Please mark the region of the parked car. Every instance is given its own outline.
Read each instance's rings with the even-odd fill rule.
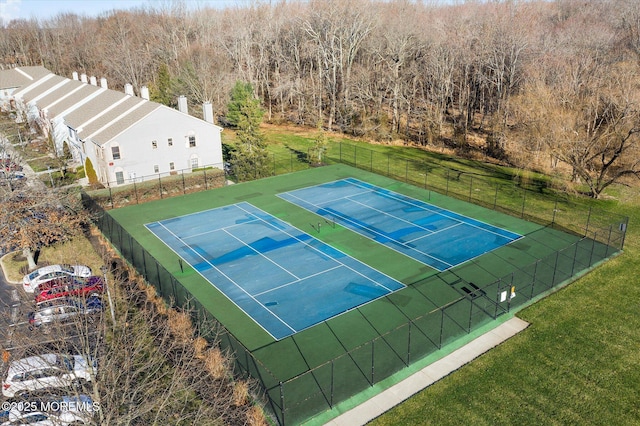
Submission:
[[[6,418],[7,420],[1,423],[0,426],[13,426],[22,425],[45,426],[67,426],[84,425],[90,423],[90,416],[77,414],[70,412],[63,412],[59,415],[52,413],[46,413],[37,411],[27,412],[12,410],[7,414]],[[0,417],[0,421],[2,421],[2,417]]]
[[[103,291],[103,279],[99,276],[91,276],[87,278],[78,278],[55,280],[50,283],[41,284],[35,292],[35,302],[38,303],[48,300],[66,297],[88,297],[99,296]]]
[[[80,315],[89,315],[89,322],[94,321],[90,315],[103,311],[103,303],[99,297],[94,296],[85,299],[77,298],[63,298],[50,300],[37,304],[35,310],[28,313],[29,329],[32,330],[43,325],[54,323],[62,323],[72,321]]]
[[[11,410],[0,411],[0,426],[13,425],[22,425],[26,424],[35,425],[82,425],[90,423],[96,406],[91,398],[83,394],[75,396],[63,396],[49,395],[38,398],[28,398],[12,405]]]
[[[11,362],[2,385],[2,393],[5,397],[12,398],[19,394],[51,388],[58,388],[70,386],[83,381],[91,381],[97,370],[96,360],[88,359],[81,355],[48,353],[20,359]]]
[[[88,277],[92,275],[92,271],[88,266],[82,265],[77,265],[59,264],[57,265],[51,265],[40,268],[23,277],[23,287],[25,292],[29,293],[33,293],[36,287],[40,284],[54,279],[68,276],[83,277]]]

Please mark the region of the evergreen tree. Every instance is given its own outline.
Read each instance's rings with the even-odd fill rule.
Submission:
[[[264,177],[269,175],[268,153],[264,136],[260,130],[264,112],[260,105],[260,101],[253,96],[253,88],[250,83],[237,82],[232,91],[231,98],[228,108],[227,121],[236,128],[238,143],[235,150],[231,154],[233,173],[238,180],[243,181]]]
[[[171,106],[173,100],[173,96],[171,88],[172,84],[171,78],[168,67],[164,62],[159,67],[157,72],[156,81],[149,84],[150,100],[167,106]]]
[[[87,157],[85,161],[85,173],[88,179],[89,183],[89,184],[94,185],[98,184],[98,179],[97,174],[90,159]]]

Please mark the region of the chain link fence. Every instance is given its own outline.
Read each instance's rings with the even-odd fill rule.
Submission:
[[[277,350],[276,343],[251,351],[222,326],[179,281],[104,210],[121,204],[111,190],[105,206],[104,197],[85,195],[86,206],[93,211],[97,226],[119,251],[122,256],[147,280],[170,305],[189,309],[194,316],[194,323],[217,324],[210,332],[220,341],[221,348],[234,352],[236,373],[256,379],[262,386],[267,404],[279,425],[297,424],[338,404],[389,377],[417,360],[434,353],[449,344],[505,314],[516,311],[539,297],[568,282],[623,249],[628,218],[576,203],[565,197],[550,197],[544,182],[515,182],[508,186],[489,176],[480,176],[472,172],[441,167],[423,161],[384,154],[352,145],[341,144],[328,158],[331,162],[344,163],[421,187],[567,232],[576,237],[574,243],[488,282],[469,282],[450,270],[429,277],[409,285],[416,296],[424,298],[424,307],[433,306],[418,315],[409,315],[403,324],[304,372],[291,376],[277,376],[261,360],[264,354]],[[442,306],[436,308],[429,298],[428,288],[444,283],[464,295]],[[295,162],[291,159],[289,168],[274,161],[274,173],[292,171]],[[385,296],[385,301],[403,309],[396,294]],[[209,187],[203,172],[201,187]],[[160,181],[159,188],[166,188],[167,184]]]

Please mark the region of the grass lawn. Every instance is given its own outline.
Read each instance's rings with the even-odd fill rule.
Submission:
[[[595,204],[614,213],[626,214],[631,218],[624,253],[606,263],[567,287],[518,313],[518,317],[532,323],[528,329],[373,421],[373,425],[528,425],[551,424],[640,425],[640,291],[637,278],[640,274],[640,208],[640,194],[637,188],[629,188],[620,185],[607,189],[607,199],[594,202],[585,199],[585,204]],[[522,178],[522,171],[454,158],[409,147],[367,143],[343,139],[348,143],[384,154],[423,158],[443,166],[508,182]],[[265,131],[276,174],[306,168],[306,156],[317,133],[316,129],[288,131],[266,126]],[[57,263],[85,263],[98,272],[102,262],[92,249],[78,248],[65,249],[61,246],[42,251],[40,262]],[[340,137],[329,134],[330,142],[328,157],[338,158]],[[17,266],[10,266],[9,280],[22,279]],[[225,129],[222,141],[233,146],[233,133]],[[543,180],[548,178],[528,172],[527,179]]]
[[[100,268],[103,264],[101,257],[95,251],[89,240],[83,237],[76,237],[73,240],[63,244],[43,248],[38,259],[38,266],[42,266],[50,264],[81,264],[89,266],[96,275],[101,275]],[[27,262],[21,252],[16,252],[8,254],[2,258],[3,267],[6,273],[6,278],[11,282],[21,282],[24,274],[21,269],[27,267]]]
[[[595,424],[610,425],[640,424],[640,356],[637,351],[640,340],[640,291],[636,277],[640,275],[640,249],[638,224],[640,220],[640,195],[638,189],[619,185],[608,188],[603,200],[578,199],[579,204],[590,205],[631,217],[624,252],[567,287],[520,312],[517,316],[531,323],[527,330],[373,421],[372,425],[461,425]],[[527,180],[533,185],[547,182],[551,184],[544,192],[555,191],[553,179],[535,173],[451,157],[410,147],[366,143],[344,139],[348,144],[368,149],[380,154],[423,159],[441,166],[504,183]],[[265,132],[272,155],[286,157],[287,152],[297,153],[293,161],[303,161],[317,131],[313,129],[285,132],[275,128],[267,128]],[[330,136],[329,157],[338,158],[339,140]],[[556,195],[573,201],[571,197],[559,190]],[[233,144],[233,137],[228,133],[227,143]],[[518,198],[503,201],[521,203]]]
[[[640,289],[637,278],[640,274],[639,214],[640,196],[636,188],[617,187],[613,190],[618,200],[603,202],[608,209],[631,216],[624,253],[562,290],[520,312],[518,316],[532,324],[527,330],[376,419],[372,425],[461,425],[512,425],[569,424],[640,425],[640,357],[638,353],[640,338]]]

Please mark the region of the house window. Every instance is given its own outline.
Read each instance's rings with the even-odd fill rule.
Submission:
[[[175,170],[175,166],[174,162],[170,162],[169,165],[169,167],[171,171]]]
[[[117,160],[121,158],[120,153],[119,146],[114,146],[112,147],[111,148],[112,152],[112,156],[113,160]]]
[[[115,172],[116,181],[117,185],[121,185],[124,184],[124,174],[122,171],[119,171]]]
[[[172,138],[168,138],[168,145],[169,147],[173,146],[173,142]]]
[[[159,167],[158,165],[154,165],[154,173],[159,173]]]
[[[189,147],[195,147],[196,145],[196,140],[195,136],[189,136]]]
[[[196,157],[192,158],[191,159],[191,168],[193,169],[197,169],[198,167],[198,158]]]
[[[154,140],[152,142],[152,149],[157,149],[157,142],[158,141]]]

